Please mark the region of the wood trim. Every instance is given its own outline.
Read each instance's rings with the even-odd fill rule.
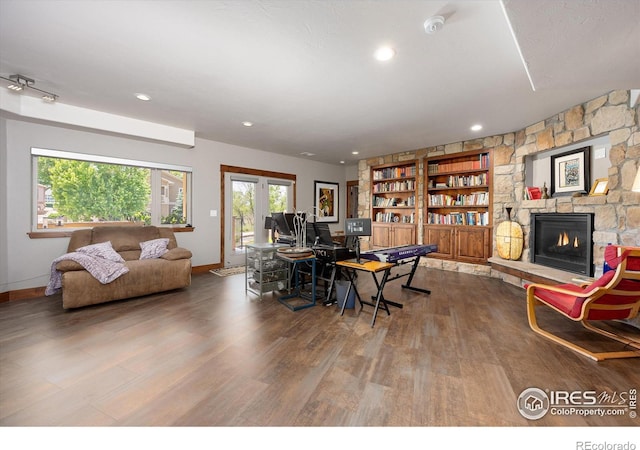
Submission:
[[[351,188],[354,186],[359,187],[359,180],[351,180],[346,182],[346,204],[345,217],[348,218],[354,218],[349,215],[351,210],[351,202],[350,198]],[[356,207],[358,206],[357,204]]]
[[[222,268],[224,264],[222,263],[218,263],[216,264],[209,264],[200,266],[196,266],[192,267],[192,274],[201,274],[211,271],[209,270],[214,270]]]
[[[220,167],[220,218],[221,222],[220,227],[220,255],[221,261],[219,268],[224,267],[225,247],[225,226],[226,222],[225,209],[225,176],[227,172],[232,173],[236,173],[261,177],[269,177],[289,180],[294,183],[293,196],[293,200],[294,210],[297,206],[297,201],[296,197],[297,189],[297,175],[273,171],[232,166],[221,164]]]
[[[5,292],[0,295],[0,303],[3,302],[19,300],[35,298],[44,296],[46,287],[41,287],[28,288],[19,290]]]

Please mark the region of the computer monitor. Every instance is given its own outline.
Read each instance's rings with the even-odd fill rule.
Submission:
[[[295,222],[299,221],[303,221],[307,218],[305,213],[286,213],[285,211],[284,216],[286,221],[290,232],[289,233],[290,235],[295,236],[297,227]],[[298,222],[298,228],[302,223]]]
[[[371,218],[349,218],[345,220],[345,236],[371,236]]]
[[[275,221],[277,231],[281,235],[285,235],[290,236],[292,232],[285,217],[285,213],[279,212],[275,212],[277,213],[272,213],[272,220]]]
[[[307,222],[306,227],[306,245],[312,246],[316,244],[316,231],[314,226],[315,224],[311,222]]]
[[[328,224],[324,223],[317,223],[316,221],[315,226],[316,234],[319,238],[319,244],[328,246],[332,246],[334,245]]]

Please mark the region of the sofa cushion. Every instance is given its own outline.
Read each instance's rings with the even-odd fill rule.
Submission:
[[[160,237],[157,226],[101,226],[93,228],[92,243],[97,243],[111,241],[114,250],[118,252],[133,251],[140,251],[140,242],[156,239]],[[127,260],[127,257],[123,255]]]
[[[93,244],[78,248],[76,251],[77,252],[85,254],[92,256],[106,259],[115,262],[125,262],[121,255],[114,250],[110,241],[102,242],[97,244]]]
[[[147,241],[140,242],[141,253],[139,259],[150,259],[159,258],[168,251],[167,246],[170,239],[164,238],[160,238]]]

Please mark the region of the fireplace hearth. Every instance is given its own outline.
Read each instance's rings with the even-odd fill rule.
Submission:
[[[587,213],[531,213],[531,222],[530,253],[531,262],[537,264],[591,277],[593,273],[593,214]]]

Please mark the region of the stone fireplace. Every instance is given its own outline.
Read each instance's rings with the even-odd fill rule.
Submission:
[[[630,190],[640,164],[640,90],[615,90],[512,132],[397,153],[359,161],[358,168],[359,187],[358,216],[368,217],[370,213],[370,168],[374,165],[480,150],[493,150],[493,200],[492,223],[493,255],[486,265],[427,258],[425,262],[428,267],[498,277],[504,281],[520,286],[527,282],[571,282],[575,274],[565,269],[557,269],[531,262],[531,215],[541,213],[591,214],[593,218],[590,251],[592,277],[598,277],[604,261],[603,252],[608,243],[630,246],[640,246],[640,194]],[[608,191],[607,195],[555,196],[546,199],[528,200],[524,194],[527,186],[538,185],[545,181],[548,188],[551,182],[550,176],[538,181],[538,171],[542,165],[550,164],[548,153],[571,146],[582,147],[594,145],[606,145],[606,158],[593,158],[591,172],[594,178],[608,178]],[[508,219],[517,222],[523,228],[524,242],[521,258],[516,261],[499,258],[495,244],[495,231],[498,225]],[[416,202],[424,207],[423,186],[419,186]],[[418,225],[416,240],[424,243],[423,227]],[[506,207],[512,208],[512,214],[508,218]],[[423,224],[424,218],[420,215],[418,224]],[[424,168],[419,167],[421,176]],[[589,180],[588,187],[595,180]]]
[[[587,213],[532,213],[530,227],[530,259],[532,263],[591,277],[593,273],[593,214]]]

